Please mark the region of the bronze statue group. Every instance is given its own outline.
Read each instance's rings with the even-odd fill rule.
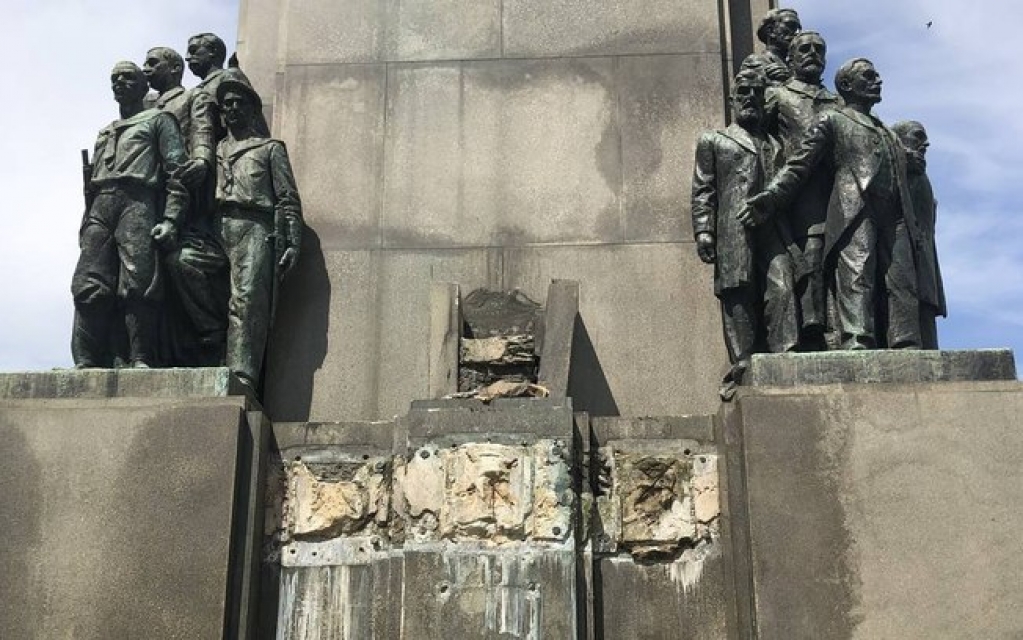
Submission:
[[[767,51],[746,58],[731,87],[732,123],[725,129],[703,133],[697,143],[692,190],[692,219],[699,259],[714,266],[715,294],[721,302],[725,339],[732,365],[720,391],[727,400],[741,381],[754,353],[840,349],[938,349],[935,317],[947,315],[934,241],[935,201],[925,169],[926,131],[917,121],[904,121],[888,127],[870,112],[881,99],[881,76],[865,57],[848,61],[837,70],[834,81],[837,96],[822,86],[826,47],[819,33],[802,30],[797,13],[790,9],[774,9],[765,16],[757,33]]]
[[[228,366],[246,385],[257,390],[280,280],[297,262],[303,229],[300,200],[284,143],[270,138],[259,95],[238,67],[224,68],[227,47],[215,34],[199,34],[188,40],[187,59],[171,48],[157,47],[148,51],[143,67],[129,61],[116,64],[109,78],[121,117],[100,131],[92,158],[84,167],[86,209],[80,231],[80,256],[72,281],[75,315],[71,350],[76,367]],[[185,64],[201,81],[191,90],[181,86]]]

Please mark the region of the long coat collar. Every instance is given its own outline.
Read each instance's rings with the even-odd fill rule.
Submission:
[[[273,142],[272,138],[254,136],[246,139],[240,142],[235,143],[228,154],[228,156],[232,161],[250,150]]]
[[[749,132],[738,124],[732,123],[726,129],[722,131],[722,134],[735,142],[748,151],[755,154],[759,153],[759,146]]]
[[[183,87],[179,85],[159,95],[155,103],[158,108],[162,108],[169,102],[177,97],[185,91]]]

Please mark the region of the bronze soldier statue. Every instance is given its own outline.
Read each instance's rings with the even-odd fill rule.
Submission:
[[[143,71],[132,62],[120,62],[112,69],[111,80],[114,96],[120,107],[120,118],[99,132],[87,187],[88,208],[80,231],[80,256],[71,285],[76,311],[72,339],[72,354],[76,367],[107,367],[123,363],[136,367],[149,367],[157,363],[157,323],[162,293],[157,273],[158,265],[157,244],[174,244],[180,220],[189,198],[177,175],[188,160],[175,119],[167,113],[142,108],[148,87]],[[127,354],[118,343],[121,336],[127,339]]]
[[[920,309],[920,326],[923,349],[939,349],[936,322],[936,316],[947,317],[947,308],[935,241],[936,203],[930,181],[926,173],[926,154],[929,144],[926,131],[921,123],[914,121],[901,121],[892,125],[892,130],[897,134],[907,153],[908,187],[919,232],[918,261],[917,265]]]
[[[780,143],[766,132],[764,105],[765,80],[758,71],[742,71],[736,76],[730,97],[734,123],[722,130],[705,132],[698,139],[692,188],[692,217],[698,255],[703,262],[714,264],[715,294],[721,302],[725,340],[732,366],[722,386],[722,397],[727,400],[741,381],[753,352],[791,352],[797,345],[798,329],[791,260],[775,222],[749,230],[739,218],[748,198],[763,187],[780,160]]]
[[[881,100],[881,78],[871,61],[859,57],[844,64],[835,75],[835,86],[845,102],[843,107],[823,112],[800,146],[766,188],[751,199],[742,219],[758,224],[787,209],[816,172],[828,171],[834,181],[825,226],[825,273],[834,290],[842,349],[919,348],[921,344],[914,251],[917,227],[907,185],[905,154],[895,134],[870,113],[873,105]]]
[[[205,92],[216,105],[217,90],[221,82],[228,78],[245,83],[251,88],[251,83],[240,68],[234,67],[225,70],[224,65],[227,55],[226,45],[221,38],[211,33],[202,33],[189,38],[187,46],[187,62],[189,70],[201,80],[194,90]],[[269,137],[269,128],[262,112],[254,115],[253,127],[258,134]],[[217,140],[221,140],[226,134],[222,124],[222,115],[217,112],[214,118],[217,129],[216,134]]]
[[[260,113],[261,101],[257,93],[245,82],[228,78],[219,83],[217,97],[228,132],[227,137],[219,143],[217,151],[218,166],[217,197],[222,242],[229,259],[231,292],[228,310],[227,365],[245,383],[255,390],[259,387],[266,344],[274,313],[274,300],[279,281],[295,264],[298,258],[303,230],[299,195],[286,149],[282,142],[260,135],[255,129],[256,114]]]
[[[800,313],[800,351],[817,351],[826,349],[825,333],[827,324],[826,289],[822,270],[825,222],[832,185],[831,175],[825,171],[815,171],[800,191],[785,214],[799,250],[803,255],[806,272],[797,274],[796,287]],[[817,32],[802,31],[792,39],[789,50],[789,63],[793,76],[782,84],[767,90],[767,109],[774,133],[781,139],[786,157],[795,153],[821,113],[840,106],[840,99],[822,85],[822,75],[825,67],[826,44]]]
[[[223,363],[227,323],[228,276],[226,256],[219,244],[213,225],[215,210],[216,124],[214,120],[217,109],[214,99],[206,92],[184,89],[181,84],[185,61],[175,50],[158,46],[148,51],[143,69],[151,88],[159,93],[153,106],[174,116],[180,128],[189,158],[182,173],[182,180],[190,191],[190,207],[183,218],[178,242],[165,250],[163,261],[170,285],[165,291],[164,338],[164,361],[173,366],[213,366]]]
[[[741,70],[752,70],[761,72],[772,85],[781,84],[791,77],[792,73],[788,65],[788,57],[791,40],[802,28],[797,12],[793,9],[783,8],[769,10],[762,20],[757,30],[757,38],[767,46],[764,52],[750,54],[742,63]]]

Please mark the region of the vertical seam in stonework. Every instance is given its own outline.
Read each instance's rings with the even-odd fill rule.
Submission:
[[[734,57],[734,53],[731,49],[730,27],[731,16],[726,0],[718,0],[720,49],[722,91],[721,98],[723,103],[724,123],[727,124],[729,120],[730,107],[728,97],[730,81],[730,59]]]
[[[505,50],[504,31],[504,0],[499,0],[499,57],[503,59]]]
[[[625,166],[626,162],[624,151],[624,129],[622,117],[621,100],[622,93],[620,61],[618,56],[612,56],[612,85],[614,93],[615,107],[615,124],[617,131],[618,162],[619,166],[619,218],[621,239],[623,243],[628,243],[628,228],[626,211],[627,205],[626,170]]]
[[[377,249],[382,250],[385,244],[384,231],[385,227],[388,163],[387,145],[389,137],[389,128],[390,124],[389,113],[391,104],[390,89],[390,77],[391,63],[386,61],[383,64],[383,72],[384,76],[381,106],[383,111],[381,129],[379,158],[380,176],[378,188],[378,209],[376,213],[377,229]]]

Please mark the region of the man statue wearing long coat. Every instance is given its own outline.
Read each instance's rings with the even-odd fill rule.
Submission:
[[[917,266],[919,293],[922,348],[939,349],[936,321],[937,316],[947,317],[947,308],[935,241],[936,203],[931,184],[926,172],[926,154],[929,144],[926,131],[921,123],[914,121],[901,121],[892,125],[892,129],[899,137],[907,153],[908,185],[919,233],[918,262]]]
[[[749,229],[739,218],[748,198],[762,188],[781,159],[780,143],[765,131],[764,94],[766,81],[758,71],[742,71],[736,76],[730,99],[734,123],[722,130],[705,132],[698,138],[692,187],[692,219],[698,255],[704,263],[714,264],[714,287],[721,304],[725,339],[732,366],[724,381],[722,396],[727,399],[742,379],[753,353],[790,351],[796,347],[798,335],[796,304],[793,288],[792,262],[775,223]]]
[[[784,213],[792,232],[794,241],[803,255],[806,272],[795,275],[801,325],[800,350],[817,351],[826,349],[825,332],[827,323],[826,288],[823,273],[823,256],[825,223],[833,179],[828,171],[815,171]],[[840,104],[838,97],[823,86],[822,77],[825,66],[826,47],[823,38],[814,31],[802,31],[792,39],[789,50],[789,63],[794,75],[782,85],[768,88],[766,95],[768,116],[774,132],[782,142],[786,157],[795,153],[823,111],[836,109]]]
[[[833,182],[825,228],[825,267],[836,301],[842,349],[921,348],[914,247],[918,243],[916,222],[907,183],[905,154],[895,134],[870,113],[873,105],[881,100],[881,77],[868,59],[858,58],[845,63],[836,73],[835,84],[846,105],[823,113],[797,150],[765,189],[751,199],[743,217],[756,225],[784,212],[817,171],[831,171]]]

